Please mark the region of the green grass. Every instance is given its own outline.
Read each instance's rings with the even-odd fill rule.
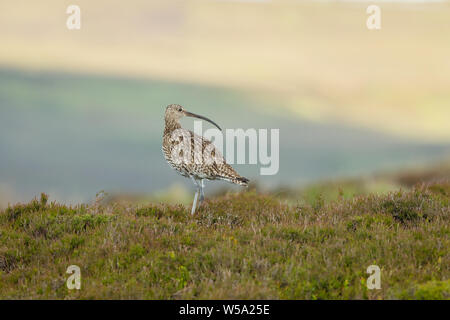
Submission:
[[[9,207],[0,213],[0,298],[41,299],[229,299],[449,299],[450,249],[449,214],[450,183],[419,185],[408,191],[397,191],[381,195],[371,194],[326,201],[319,197],[317,202],[288,205],[286,201],[252,191],[236,194],[228,194],[206,202],[194,217],[186,206],[151,204],[147,205],[104,204],[100,200],[91,205],[67,206],[49,202],[44,194],[41,199]],[[367,267],[374,264],[381,268],[381,290],[368,290],[366,286]],[[81,290],[69,290],[66,286],[68,265],[78,265],[81,269]]]

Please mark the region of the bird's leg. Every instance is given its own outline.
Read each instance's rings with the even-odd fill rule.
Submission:
[[[196,209],[198,196],[200,192],[201,187],[200,186],[198,183],[195,178],[191,177],[196,187],[196,192],[194,198],[193,205],[191,211],[191,215],[193,215],[195,213]]]
[[[204,199],[204,179],[202,179],[200,185],[200,206],[203,203]]]
[[[197,201],[199,191],[198,187],[197,189],[194,197],[193,204],[191,211],[191,215],[193,215],[194,214],[196,209]]]

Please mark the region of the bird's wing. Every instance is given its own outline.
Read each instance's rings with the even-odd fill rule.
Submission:
[[[164,138],[163,149],[165,156],[170,165],[180,173],[185,176],[193,176],[197,178],[214,180],[219,179],[246,186],[248,181],[247,179],[240,176],[225,160],[221,152],[211,141],[188,130],[184,129],[179,129],[173,134]]]
[[[219,149],[209,140],[201,136],[195,134],[191,132],[192,136],[191,142],[194,146],[193,155],[194,159],[200,160],[201,158],[202,162],[193,166],[193,171],[197,173],[199,177],[203,177],[209,179],[219,179],[246,186],[248,182],[248,179],[241,177],[226,161]]]

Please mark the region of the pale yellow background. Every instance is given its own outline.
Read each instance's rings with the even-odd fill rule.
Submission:
[[[280,102],[278,112],[323,122],[340,122],[413,139],[417,141],[450,142],[450,6],[448,2],[427,4],[400,4],[378,3],[382,11],[382,30],[372,32],[366,28],[367,10],[368,3],[344,3],[285,1],[275,1],[262,3],[231,1],[145,1],[79,0],[75,1],[43,0],[37,1],[18,0],[0,2],[0,65],[27,69],[56,70],[84,73],[100,73],[155,78],[236,88],[265,93],[269,98]],[[82,26],[80,31],[69,31],[66,27],[66,8],[70,3],[81,6]]]

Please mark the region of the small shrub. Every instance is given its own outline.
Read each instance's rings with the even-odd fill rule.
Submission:
[[[142,208],[138,208],[135,213],[137,217],[145,217],[154,216],[159,218],[163,215],[163,211],[160,209],[156,207],[144,207]]]
[[[397,296],[402,299],[427,300],[446,300],[450,299],[450,280],[441,281],[433,280],[434,281],[429,281],[425,283],[416,285],[409,289],[403,291]]]
[[[11,272],[17,266],[18,260],[12,253],[6,252],[0,252],[0,270],[7,273]]]
[[[36,212],[40,211],[45,209],[47,204],[48,199],[48,195],[44,193],[42,193],[39,202],[37,199],[33,199],[30,203],[24,205],[22,204],[17,204],[11,207],[8,207],[5,211],[6,217],[7,215],[8,220],[12,221],[16,219],[25,213]]]

